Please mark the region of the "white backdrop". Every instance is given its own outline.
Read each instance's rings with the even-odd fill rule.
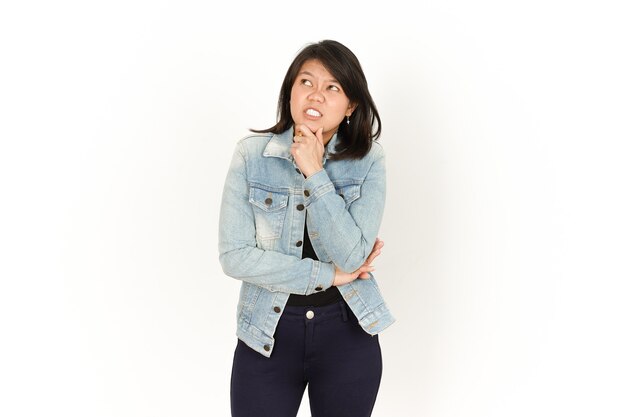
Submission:
[[[16,2],[0,5],[0,194],[0,416],[179,417],[229,415],[229,377],[235,340],[235,312],[239,283],[223,274],[217,259],[217,222],[223,182],[234,145],[250,129],[273,125],[280,83],[291,60],[305,43],[331,37],[349,46],[360,59],[381,114],[388,169],[388,197],[381,235],[386,244],[375,274],[398,322],[380,335],[385,367],[374,417],[625,416],[625,306],[624,139],[625,92],[624,17],[616,2],[480,1],[398,2],[229,2],[215,6],[206,1],[141,1],[65,2]],[[306,396],[298,416],[309,416]]]

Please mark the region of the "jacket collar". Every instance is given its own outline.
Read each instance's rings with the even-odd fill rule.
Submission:
[[[293,127],[280,134],[274,134],[270,139],[263,152],[263,156],[268,157],[276,157],[294,161],[290,151],[293,140],[294,134]],[[335,133],[325,147],[325,151],[322,162],[324,164],[329,153],[334,153],[337,140],[337,133]]]

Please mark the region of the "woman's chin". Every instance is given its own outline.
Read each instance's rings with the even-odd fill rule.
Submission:
[[[302,116],[297,118],[293,118],[295,126],[296,125],[303,125],[310,129],[308,130],[314,131],[320,127],[322,126],[321,120],[311,120],[304,116]]]

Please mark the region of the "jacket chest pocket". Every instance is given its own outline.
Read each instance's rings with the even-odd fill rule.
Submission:
[[[361,189],[361,182],[352,182],[350,183],[336,183],[335,187],[337,194],[343,198],[347,209],[349,208],[352,203],[360,197]]]
[[[288,199],[288,192],[278,192],[265,189],[258,186],[250,186],[249,202],[252,204],[255,220],[255,224],[257,237],[261,240],[274,239],[280,238],[282,231],[287,211]]]

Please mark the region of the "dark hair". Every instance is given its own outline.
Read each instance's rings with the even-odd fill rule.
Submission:
[[[345,45],[333,40],[324,40],[317,43],[310,43],[300,51],[291,64],[287,71],[280,91],[277,112],[277,122],[273,127],[263,130],[249,129],[257,133],[271,133],[280,134],[291,128],[294,123],[290,109],[291,89],[302,66],[307,60],[319,60],[340,84],[349,100],[357,105],[350,117],[349,126],[344,119],[339,126],[337,142],[334,154],[327,157],[334,160],[363,158],[371,148],[373,140],[379,139],[381,129],[381,122],[377,109],[369,92],[366,79],[357,57]]]

